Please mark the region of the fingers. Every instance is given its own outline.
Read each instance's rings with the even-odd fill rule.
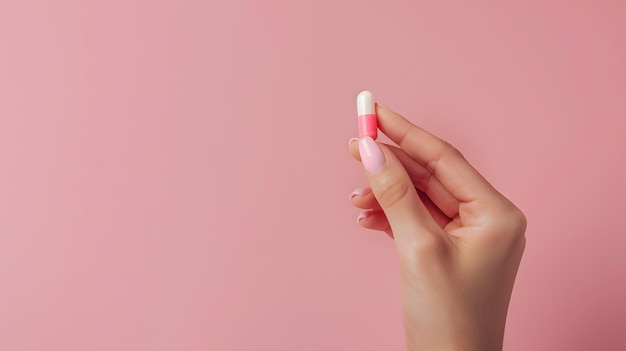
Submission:
[[[372,191],[385,215],[399,247],[408,248],[413,248],[417,246],[430,245],[434,242],[443,240],[443,233],[419,197],[415,188],[405,169],[395,155],[383,145],[382,147],[369,137],[364,137],[359,142],[359,149],[362,163],[366,170]]]
[[[424,167],[412,158],[403,150],[397,147],[385,144],[389,150],[393,152],[403,165],[416,188],[424,192],[445,215],[450,218],[455,217],[459,212],[459,208],[460,202],[446,189],[442,185],[437,178]],[[351,142],[349,148],[351,155],[356,159],[361,161],[357,142]]]
[[[353,206],[362,209],[380,209],[380,206],[374,196],[372,192],[370,187],[365,187],[361,188],[357,188],[348,196]]]
[[[368,211],[372,210],[381,212],[381,207],[369,187],[362,187],[354,190],[349,196],[349,198],[353,206]],[[426,194],[421,191],[417,191],[418,194],[431,216],[442,230],[452,220],[440,210]],[[379,229],[377,230],[385,230],[388,228],[383,225],[383,229]],[[361,219],[361,215],[366,211],[362,211],[358,218]],[[369,226],[365,226],[366,228],[373,229],[377,229]],[[387,221],[385,216],[385,222]]]
[[[469,202],[487,196],[498,194],[496,190],[465,160],[461,153],[446,142],[434,136],[421,128],[414,125],[402,116],[383,106],[377,104],[378,126],[387,136],[401,147],[409,155],[434,175],[448,192],[462,202]]]
[[[362,211],[357,218],[357,223],[363,227],[369,229],[381,231],[385,231],[390,232],[390,226],[385,215],[383,211],[379,209],[377,210],[371,209]]]

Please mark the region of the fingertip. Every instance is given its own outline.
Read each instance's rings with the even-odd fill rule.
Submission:
[[[376,103],[375,107],[376,113],[379,117],[381,112],[383,115],[387,115],[389,112],[393,112],[391,109],[384,105],[379,103]]]
[[[361,187],[356,189],[349,194],[349,199],[351,200],[356,197],[361,197],[371,193],[371,187]]]
[[[380,210],[380,206],[377,201],[370,187],[362,187],[364,188],[359,188],[352,192],[349,196],[349,200],[354,207],[365,210],[370,209]]]
[[[361,161],[359,150],[359,142],[357,142],[361,139],[355,138],[351,138],[349,141],[349,152],[353,158],[357,160],[357,161]]]
[[[386,231],[390,230],[390,226],[385,215],[381,210],[371,209],[367,209],[360,212],[357,218],[357,222],[361,227],[372,230],[382,231]]]
[[[379,144],[374,141],[371,137],[367,136],[359,140],[359,151],[363,165],[368,172],[368,173],[373,174],[377,173],[386,163],[386,159],[384,154]]]
[[[360,212],[356,220],[358,224],[362,224],[360,223],[365,220],[372,215],[373,211],[371,209],[367,209]]]

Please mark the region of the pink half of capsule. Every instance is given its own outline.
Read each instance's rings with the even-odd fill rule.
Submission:
[[[372,93],[368,91],[363,91],[357,95],[358,126],[359,132],[359,137],[369,136],[373,139],[377,139],[377,117],[375,109],[375,102]]]

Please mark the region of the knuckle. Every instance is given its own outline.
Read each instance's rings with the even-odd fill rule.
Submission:
[[[384,174],[377,179],[376,198],[382,207],[391,207],[404,198],[411,188],[408,182],[404,181],[401,177],[394,176],[389,174]]]
[[[499,219],[496,224],[500,230],[497,231],[499,237],[502,237],[503,243],[507,243],[508,246],[520,246],[524,247],[526,242],[525,233],[527,225],[527,219],[523,212],[516,207],[513,207],[501,212],[498,217]]]
[[[451,144],[449,142],[445,141],[442,140],[444,152],[449,155],[455,157],[464,158],[464,157],[460,150],[459,150]]]
[[[515,233],[513,236],[515,240],[514,241],[518,243],[518,246],[520,246],[522,251],[524,251],[526,244],[526,236],[525,234],[527,226],[527,219],[524,213],[520,209],[516,209],[512,215],[512,219],[511,220],[515,228],[516,228]]]
[[[515,222],[522,231],[524,233],[527,227],[527,218],[523,212],[521,210],[517,209],[516,211],[515,218]]]
[[[423,259],[430,262],[435,258],[444,258],[449,248],[445,241],[441,238],[433,233],[429,233],[429,235],[415,235],[412,240],[408,240],[404,245],[405,253],[417,260],[421,260]]]
[[[522,236],[525,232],[527,225],[527,219],[523,212],[517,208],[514,208],[509,211],[504,217],[511,229],[515,236]]]
[[[527,239],[525,234],[523,234],[519,237],[518,241],[519,245],[519,248],[522,253],[525,251],[526,243]]]

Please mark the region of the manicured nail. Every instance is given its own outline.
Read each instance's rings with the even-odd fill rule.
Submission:
[[[385,157],[382,151],[375,141],[370,137],[367,136],[362,138],[359,142],[359,150],[362,162],[365,167],[369,173],[374,173],[380,169],[384,165],[386,161]]]
[[[348,145],[350,146],[353,142],[358,142],[359,140],[359,138],[350,138],[349,141]]]
[[[350,200],[356,196],[363,196],[370,193],[371,192],[371,188],[369,187],[362,187],[354,190],[353,192],[349,194],[349,198]]]
[[[360,212],[357,218],[357,223],[360,223],[360,221],[370,216],[372,212],[371,210],[365,210]]]

